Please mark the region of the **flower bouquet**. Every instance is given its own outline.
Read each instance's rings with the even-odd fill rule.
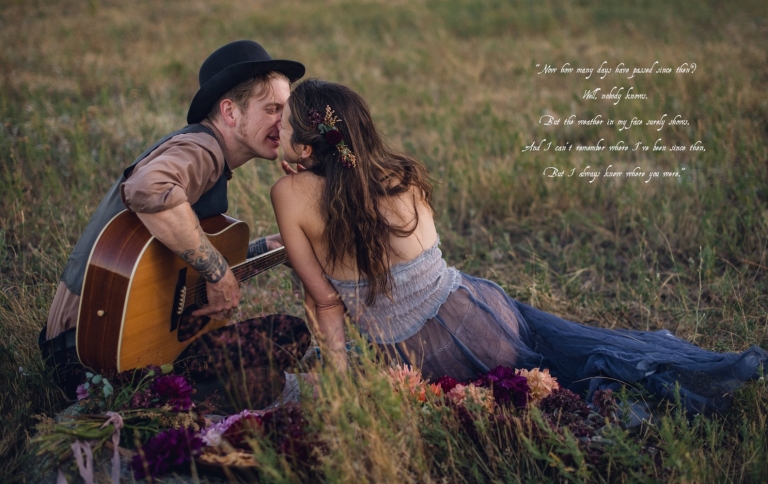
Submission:
[[[87,483],[93,479],[93,455],[105,447],[112,447],[112,478],[115,483],[119,480],[120,464],[119,449],[122,441],[125,447],[136,447],[139,454],[160,456],[160,451],[172,452],[175,447],[192,445],[194,441],[183,436],[199,431],[205,424],[203,415],[207,407],[196,408],[192,401],[193,388],[185,377],[171,374],[172,366],[168,365],[161,368],[154,366],[115,375],[110,379],[103,375],[86,372],[86,381],[77,388],[78,403],[58,422],[45,422],[38,427],[39,434],[35,439],[38,449],[38,454],[52,457],[53,464],[59,466],[60,480],[75,469]],[[167,429],[173,429],[177,435],[150,452],[142,450],[142,444],[146,444]],[[169,454],[162,459],[170,466],[183,464],[184,460]]]
[[[454,409],[465,433],[473,441],[480,441],[475,425],[479,418],[486,418],[491,425],[516,426],[533,425],[527,431],[532,439],[543,439],[569,432],[597,458],[595,449],[608,441],[600,436],[606,425],[619,424],[618,405],[611,390],[596,391],[590,406],[576,394],[560,386],[548,369],[515,369],[499,366],[471,381],[460,382],[449,376],[444,376],[431,383],[426,382],[418,371],[407,365],[400,365],[388,369],[384,375],[393,386],[393,390],[425,403],[430,395],[435,396],[434,403],[448,405]],[[523,419],[534,408],[538,409],[538,414],[529,418],[524,425]]]
[[[95,454],[107,446],[112,453],[112,479],[116,484],[120,479],[120,453],[131,455],[129,467],[135,478],[153,481],[163,474],[189,466],[193,460],[202,470],[229,476],[234,471],[251,478],[258,464],[254,457],[254,450],[267,442],[279,454],[298,464],[311,464],[314,450],[319,442],[311,432],[299,406],[287,405],[267,411],[245,410],[237,414],[225,417],[207,414],[211,407],[205,403],[198,408],[192,401],[193,387],[185,376],[172,374],[172,366],[161,367],[151,367],[117,375],[109,379],[102,375],[86,373],[86,381],[78,387],[78,402],[69,416],[57,423],[49,422],[39,426],[40,433],[35,440],[38,446],[38,455],[48,455],[59,468],[59,480],[78,473],[87,482],[93,482]]]

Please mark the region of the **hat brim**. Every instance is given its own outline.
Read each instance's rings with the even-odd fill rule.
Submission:
[[[207,116],[215,102],[230,89],[240,83],[250,78],[267,72],[274,71],[284,74],[291,83],[301,78],[305,72],[305,67],[301,63],[288,60],[270,60],[268,61],[250,61],[232,65],[224,69],[206,82],[198,91],[191,102],[187,117],[188,124],[193,124],[201,121]]]

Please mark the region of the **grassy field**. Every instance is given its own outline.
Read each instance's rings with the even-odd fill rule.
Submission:
[[[596,2],[434,0],[345,2],[179,1],[154,2],[1,0],[0,5],[0,459],[0,482],[16,477],[36,421],[60,411],[65,400],[48,381],[35,345],[66,259],[96,205],[121,170],[158,137],[184,125],[187,107],[197,88],[197,70],[209,52],[232,39],[249,38],[261,42],[274,57],[301,60],[309,75],[348,84],[367,98],[380,129],[395,146],[425,161],[434,177],[438,228],[447,260],[463,271],[499,282],[512,297],[568,319],[609,328],[666,329],[701,346],[718,351],[742,351],[754,343],[768,349],[768,41],[768,7],[761,1],[713,2],[647,0]],[[383,402],[372,389],[342,404],[333,402],[349,388],[323,395],[313,416],[333,442],[320,476],[330,482],[650,481],[663,480],[693,482],[765,482],[768,478],[768,440],[764,435],[768,410],[768,387],[760,381],[742,390],[726,416],[690,422],[674,412],[634,437],[618,431],[607,461],[582,464],[573,468],[556,464],[565,446],[530,447],[521,436],[494,435],[479,444],[459,439],[446,418],[425,419],[409,402]],[[277,163],[257,160],[238,170],[230,185],[230,214],[249,223],[254,236],[276,231],[267,191],[281,173]],[[244,317],[280,311],[303,316],[298,285],[288,269],[278,269],[248,285]],[[544,64],[597,68],[603,63],[633,67],[698,65],[692,74],[617,75],[537,74]],[[546,114],[561,118],[659,119],[664,113],[688,120],[688,126],[636,126],[621,132],[614,126],[542,126],[538,118]],[[706,152],[554,152],[554,145],[591,145],[603,138],[606,146],[625,141],[689,146],[700,140]],[[602,171],[610,170],[679,171],[680,177],[653,179],[544,177],[545,167]],[[647,100],[583,100],[583,91],[600,87],[604,93],[616,86],[647,94]],[[293,482],[303,478],[276,458],[262,476],[266,481]],[[636,457],[641,445],[658,447],[659,466]],[[526,146],[545,138],[554,143],[551,151],[522,152]],[[351,427],[343,419],[366,414]],[[456,443],[449,456],[440,443]]]

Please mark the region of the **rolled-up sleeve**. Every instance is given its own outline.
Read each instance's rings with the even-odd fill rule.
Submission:
[[[225,167],[224,155],[214,137],[204,133],[190,133],[176,136],[167,141],[136,165],[129,177],[121,186],[120,191],[123,204],[132,211],[142,213],[153,213],[163,211],[187,202],[193,204],[218,181]]]

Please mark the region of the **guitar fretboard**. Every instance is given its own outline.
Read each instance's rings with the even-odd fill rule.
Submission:
[[[243,282],[265,271],[288,261],[287,254],[283,246],[245,261],[240,264],[230,267],[238,283]],[[203,304],[207,304],[207,295],[205,281],[197,283],[195,286],[186,288],[186,296],[187,300],[192,300],[199,301]]]

